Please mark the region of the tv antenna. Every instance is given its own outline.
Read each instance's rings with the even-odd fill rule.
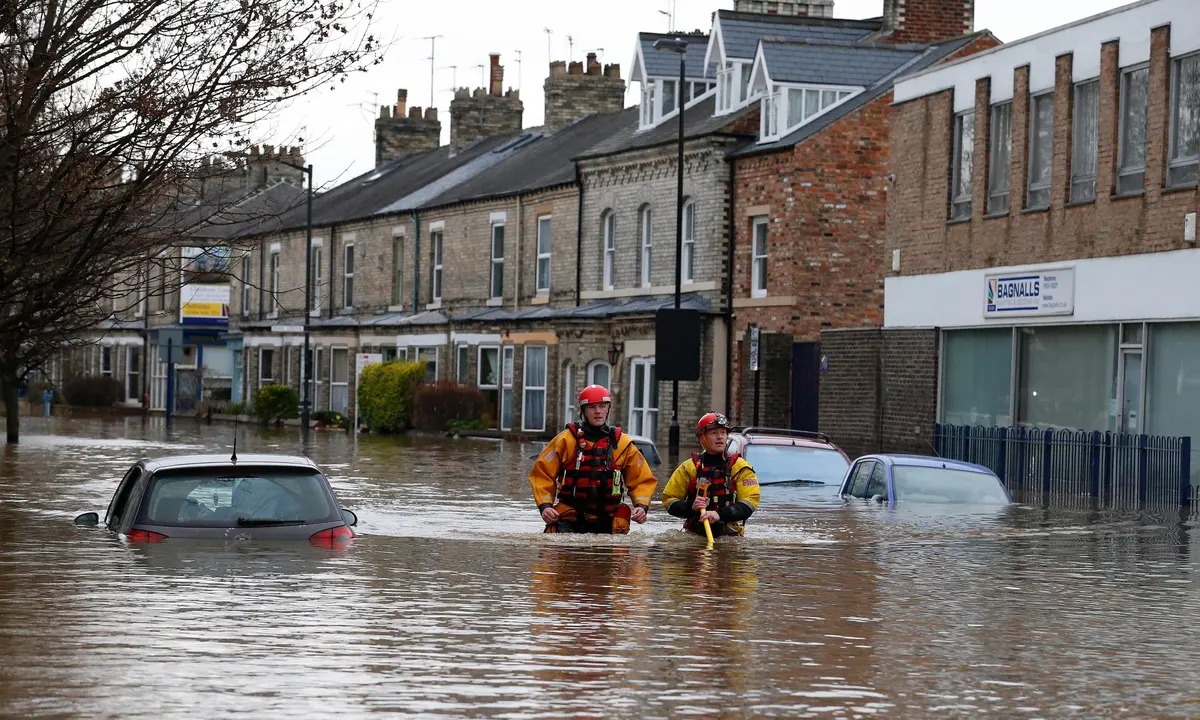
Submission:
[[[547,35],[547,39],[548,59],[548,63],[553,61],[552,41],[553,31],[551,28],[547,27],[543,29]]]
[[[568,44],[569,46],[569,50],[568,61],[573,62],[573,35],[567,35]]]
[[[444,66],[440,69],[444,70],[447,69],[452,69],[452,89],[456,92],[458,88],[457,79],[457,65],[451,65],[449,66]]]
[[[522,73],[522,50],[514,50],[514,54],[516,55],[516,60],[518,75],[518,80],[517,85],[518,95],[520,95],[522,82],[521,83]]]
[[[429,39],[431,42],[431,54],[429,58],[431,65],[431,77],[430,100],[429,107],[435,107],[435,102],[434,98],[435,90],[435,68],[436,40],[445,36],[439,35],[427,36],[423,39]]]

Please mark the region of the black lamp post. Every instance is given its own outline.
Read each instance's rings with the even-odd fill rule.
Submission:
[[[674,309],[678,311],[681,305],[681,298],[683,227],[683,184],[684,162],[684,106],[686,95],[684,91],[686,63],[687,42],[681,38],[658,39],[654,43],[654,49],[674,52],[679,55],[679,77],[677,87],[676,107],[678,114],[677,185]],[[672,465],[677,462],[680,448],[680,431],[678,420],[679,380],[672,380],[672,415],[668,439],[668,454]]]
[[[301,166],[279,159],[282,164],[303,171],[307,175],[306,214],[305,299],[303,313],[303,349],[300,367],[300,380],[302,385],[301,422],[303,443],[308,443],[310,430],[311,386],[309,379],[311,372],[309,360],[310,348],[310,330],[312,279],[311,259],[312,255],[312,204],[314,191],[313,182],[313,164]]]

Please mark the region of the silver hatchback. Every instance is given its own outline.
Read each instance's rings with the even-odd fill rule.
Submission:
[[[141,460],[128,470],[120,482],[104,517],[103,526],[133,542],[159,542],[169,539],[273,540],[305,540],[323,547],[341,547],[354,538],[355,513],[342,509],[327,479],[312,460],[299,456],[255,454],[238,456],[194,455]],[[77,525],[92,526],[101,525],[98,513],[90,512],[74,518]]]

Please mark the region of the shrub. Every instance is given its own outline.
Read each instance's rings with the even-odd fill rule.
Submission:
[[[365,367],[359,380],[358,398],[360,418],[372,432],[388,433],[401,431],[411,427],[414,394],[424,378],[425,362],[393,361]]]
[[[262,424],[280,424],[283,420],[297,417],[299,413],[299,397],[297,391],[285,385],[272,384],[261,387],[255,397],[253,412]]]
[[[346,418],[342,413],[331,410],[323,410],[312,413],[311,418],[313,421],[331,428],[344,428],[346,425]]]
[[[245,413],[246,409],[246,404],[243,400],[238,402],[233,402],[226,404],[222,410],[222,414],[231,415],[241,415]]]
[[[122,382],[110,376],[84,375],[74,377],[65,381],[63,389],[64,400],[71,405],[86,407],[109,407],[121,399],[123,388]],[[34,399],[41,401],[40,390]]]
[[[417,429],[432,432],[438,432],[450,429],[451,423],[481,423],[481,419],[487,411],[487,404],[484,395],[478,388],[451,382],[440,382],[435,384],[421,386],[417,391],[415,399],[413,424]],[[467,429],[461,426],[457,429]]]
[[[52,399],[52,403],[58,403],[63,401],[62,394],[56,387],[49,383],[38,381],[29,385],[25,395],[28,402],[40,404],[43,402],[43,392],[48,389],[54,391]]]

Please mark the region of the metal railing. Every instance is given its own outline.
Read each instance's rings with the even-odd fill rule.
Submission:
[[[1197,492],[1191,482],[1191,438],[1092,431],[1060,430],[1017,427],[960,426],[935,424],[933,450],[941,457],[977,463],[993,470],[1017,497],[1026,497],[1039,494],[1047,499],[1054,498],[1056,504],[1085,507],[1095,498],[1104,506],[1122,507],[1165,506],[1190,506]]]

